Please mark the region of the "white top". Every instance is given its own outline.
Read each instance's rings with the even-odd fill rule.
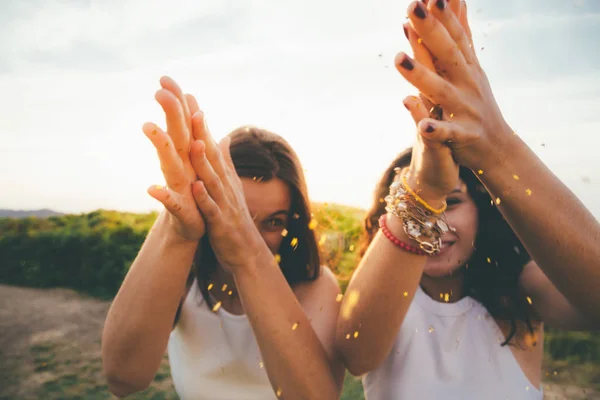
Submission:
[[[426,399],[462,400],[469,399],[502,400],[543,399],[543,391],[532,385],[524,374],[508,346],[501,346],[504,337],[495,321],[483,306],[472,298],[466,297],[455,303],[441,303],[432,299],[419,287],[389,355],[379,368],[368,373],[363,379],[366,400]]]
[[[178,323],[171,333],[168,345],[168,352],[173,382],[178,395],[183,400],[234,400],[238,399],[259,400],[277,399],[268,379],[267,373],[261,363],[261,355],[251,327],[246,315],[233,315],[221,308],[215,314],[209,309],[200,292],[195,281],[182,305]]]

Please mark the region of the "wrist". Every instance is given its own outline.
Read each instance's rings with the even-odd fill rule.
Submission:
[[[447,195],[447,193],[442,193],[437,190],[430,188],[423,184],[417,176],[409,169],[406,173],[406,182],[408,187],[412,190],[426,203],[430,206],[435,209],[441,209],[444,207]]]
[[[152,228],[160,229],[160,233],[163,237],[164,242],[169,245],[192,246],[197,246],[199,242],[200,238],[197,239],[193,238],[188,238],[183,235],[180,229],[180,225],[170,213],[166,211],[164,211],[159,217],[159,223]]]

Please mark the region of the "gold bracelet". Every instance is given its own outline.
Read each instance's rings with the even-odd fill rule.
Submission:
[[[407,167],[401,171],[401,178],[402,184],[405,190],[412,196],[422,205],[428,210],[435,214],[440,214],[447,210],[447,205],[446,201],[443,201],[443,205],[441,209],[436,209],[431,206],[426,202],[413,190],[409,187],[406,180],[405,171],[407,171]]]

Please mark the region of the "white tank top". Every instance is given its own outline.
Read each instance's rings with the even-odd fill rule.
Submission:
[[[266,371],[262,365],[262,358],[250,324],[245,315],[233,315],[221,308],[215,314],[209,309],[200,292],[195,281],[182,305],[178,323],[170,335],[168,346],[168,352],[173,382],[178,395],[183,400],[234,400],[238,399],[259,400],[277,399],[268,379]]]
[[[427,399],[461,400],[470,399],[500,400],[543,399],[543,392],[531,384],[514,357],[509,347],[500,345],[504,340],[503,334],[494,320],[482,304],[467,296],[455,303],[441,303],[432,299],[419,287],[389,355],[380,366],[363,377],[366,400]]]

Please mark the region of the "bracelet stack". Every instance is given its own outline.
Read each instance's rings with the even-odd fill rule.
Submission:
[[[402,170],[396,167],[396,175],[393,182],[390,186],[390,190],[389,195],[385,197],[386,205],[386,211],[402,220],[404,230],[407,235],[418,243],[421,250],[429,255],[434,255],[439,253],[441,248],[441,236],[451,229],[448,224],[445,217],[446,203],[439,210],[432,207],[426,202],[412,189],[407,185],[406,180],[405,173],[407,169]]]

